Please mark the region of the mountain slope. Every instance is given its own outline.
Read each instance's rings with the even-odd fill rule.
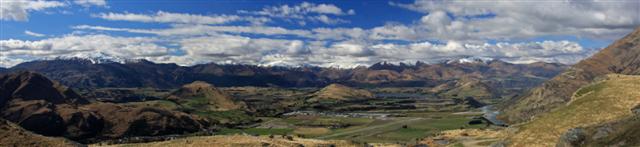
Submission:
[[[614,75],[608,75],[601,81],[591,84],[579,89],[569,103],[565,106],[554,110],[548,113],[542,114],[529,122],[519,126],[518,132],[509,138],[512,146],[530,146],[534,145],[543,146],[553,146],[565,132],[572,128],[602,124],[630,117],[634,115],[631,110],[640,104],[640,76]]]
[[[478,99],[487,99],[496,98],[497,92],[491,87],[488,84],[484,83],[478,79],[463,78],[463,79],[456,81],[455,80],[455,84],[449,84],[451,89],[442,90],[448,86],[446,85],[442,85],[435,88],[434,91],[441,90],[443,93],[438,94],[441,96],[446,97],[456,97],[463,98],[472,97]]]
[[[7,70],[6,72],[31,71],[40,73],[65,85],[78,88],[117,87],[139,87],[176,88],[194,81],[204,81],[221,87],[236,86],[267,86],[290,87],[320,87],[335,83],[340,83],[345,85],[361,87],[366,86],[378,87],[383,86],[408,87],[435,86],[444,82],[470,76],[485,79],[510,79],[509,81],[497,82],[502,87],[517,87],[528,88],[538,84],[562,71],[566,66],[558,64],[545,63],[523,64],[513,64],[504,62],[500,60],[427,64],[419,62],[414,65],[402,64],[396,65],[384,62],[367,67],[359,67],[350,69],[327,68],[306,66],[302,67],[269,67],[250,65],[240,65],[228,64],[224,65],[211,63],[191,66],[179,66],[175,64],[158,64],[144,60],[138,60],[134,62],[97,62],[93,59],[67,58],[61,58],[53,60],[44,60],[21,63]]]
[[[89,101],[83,98],[82,98],[76,93],[68,88],[57,83],[52,82],[42,75],[30,72],[19,72],[21,73],[7,75],[5,76],[0,76],[0,105],[4,105],[6,103],[10,100],[16,99],[27,100],[44,100],[56,104],[66,103],[81,104],[85,104]]]
[[[0,100],[0,117],[17,124],[27,130],[46,136],[63,136],[69,139],[84,142],[106,139],[115,139],[127,136],[149,136],[193,132],[199,131],[207,127],[205,121],[182,112],[167,110],[145,106],[128,106],[106,103],[91,103],[84,98],[79,96],[72,90],[60,85],[37,73],[23,72],[16,74],[11,74],[0,76]]]
[[[531,90],[523,96],[513,99],[506,103],[503,109],[505,113],[500,117],[512,123],[523,122],[532,118],[537,115],[565,105],[570,100],[571,96],[578,88],[591,82],[597,77],[612,73],[633,75],[640,74],[640,27],[633,32],[592,56],[576,64],[557,76],[537,87]]]
[[[202,102],[202,106],[198,109],[205,109],[211,111],[225,111],[230,110],[241,109],[246,107],[244,103],[238,102],[234,102],[230,96],[222,91],[216,88],[212,85],[201,81],[197,81],[192,83],[184,85],[183,87],[173,92],[168,98],[180,104],[189,105],[196,105],[200,106],[200,104],[194,104],[197,102]]]
[[[360,89],[356,89],[339,84],[331,84],[313,94],[312,98],[308,101],[321,101],[325,100],[346,101],[363,100],[372,98],[374,97],[373,93],[369,92],[370,91]]]
[[[630,111],[635,113],[633,116],[611,122],[590,126],[573,128],[566,132],[561,137],[558,141],[558,145],[561,145],[565,147],[591,146],[595,147],[606,146],[640,146],[640,107],[636,107]],[[580,136],[578,137],[572,137],[574,136]]]
[[[41,135],[35,134],[26,130],[25,130],[16,124],[0,118],[0,146],[53,146],[57,147],[70,146],[70,147],[75,146],[81,146],[81,145],[72,141],[62,138],[47,137]]]

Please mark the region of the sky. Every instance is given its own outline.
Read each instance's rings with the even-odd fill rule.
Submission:
[[[465,0],[416,0],[388,1],[378,0],[356,1],[321,1],[213,0],[207,1],[185,0],[142,0],[138,1],[118,0],[67,0],[59,1],[37,0],[0,0],[0,67],[10,67],[27,61],[74,57],[85,58],[144,59],[159,63],[174,63],[185,66],[207,63],[234,64],[248,64],[266,66],[301,66],[306,65],[347,68],[387,61],[393,63],[437,62],[446,59],[465,57],[480,57],[497,59],[514,63],[551,62],[571,64],[589,56],[632,31],[640,24],[640,1],[632,0]]]

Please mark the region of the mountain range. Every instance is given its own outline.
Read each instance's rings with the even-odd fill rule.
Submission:
[[[79,58],[57,58],[50,60],[41,60],[22,63],[8,69],[0,70],[0,73],[8,73],[20,71],[31,71],[41,73],[46,76],[65,85],[76,88],[130,87],[176,88],[194,81],[202,81],[223,87],[234,86],[262,86],[291,87],[322,87],[334,83],[338,83],[350,86],[363,87],[427,87],[439,85],[450,81],[468,77],[493,80],[497,87],[532,87],[547,79],[552,77],[564,70],[567,66],[562,64],[550,63],[513,64],[497,60],[467,59],[451,60],[434,64],[428,64],[421,62],[412,65],[406,64],[393,64],[385,62],[376,63],[369,67],[358,67],[349,69],[316,67],[312,66],[292,67],[244,65],[230,64],[217,64],[213,63],[190,66],[181,66],[174,64],[164,64],[141,60],[134,62],[108,62],[104,60],[98,60]]]

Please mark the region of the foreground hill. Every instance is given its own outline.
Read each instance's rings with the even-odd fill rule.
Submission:
[[[572,94],[579,88],[592,82],[597,77],[612,73],[620,74],[633,75],[640,74],[640,27],[633,32],[592,56],[572,66],[567,70],[538,87],[531,90],[524,96],[514,99],[505,104],[503,118],[511,122],[522,122],[529,120],[535,116],[566,105],[571,99]]]
[[[48,137],[33,133],[29,131],[25,130],[16,124],[0,118],[0,146],[38,146],[61,147],[65,147],[70,146],[68,147],[83,146],[79,144],[64,138],[60,138]]]
[[[127,136],[150,136],[187,133],[199,131],[206,129],[208,123],[204,120],[186,113],[144,106],[133,106],[108,103],[90,102],[86,99],[77,95],[74,91],[58,84],[39,74],[28,72],[0,76],[0,117],[17,124],[27,130],[40,134],[50,136],[61,136],[83,142],[90,142],[102,139],[117,139]]]
[[[621,146],[640,146],[640,109],[637,107],[631,110],[634,114],[633,116],[611,122],[590,126],[573,128],[563,134],[563,136],[559,139],[558,144],[565,146],[592,146],[596,147],[601,146],[612,146],[616,145]],[[576,136],[578,137],[571,137]]]
[[[607,75],[603,80],[588,85],[581,88],[574,93],[567,105],[547,113],[539,115],[534,119],[527,123],[519,127],[519,131],[514,135],[509,138],[511,146],[530,146],[534,145],[543,146],[554,146],[563,136],[567,136],[569,140],[573,139],[577,146],[584,146],[584,139],[592,140],[593,146],[608,146],[612,145],[633,146],[640,145],[638,141],[631,138],[637,138],[637,132],[635,132],[632,126],[637,126],[637,121],[634,125],[633,121],[623,121],[629,124],[614,123],[600,130],[590,128],[590,132],[585,131],[577,132],[570,132],[566,135],[569,129],[579,127],[596,126],[630,118],[638,119],[632,111],[636,107],[640,106],[640,76],[612,75]],[[628,127],[630,130],[623,129]]]
[[[275,136],[274,138],[269,138],[265,136],[250,136],[234,135],[232,136],[219,135],[215,136],[197,137],[192,137],[167,141],[146,143],[113,145],[114,146],[141,147],[156,147],[179,146],[210,146],[213,144],[220,147],[234,147],[238,146],[249,147],[263,147],[265,146],[282,147],[311,146],[314,147],[334,146],[341,147],[351,147],[362,146],[362,145],[340,140],[324,140],[308,139],[293,137],[287,139],[287,138],[279,136]],[[100,146],[98,145],[91,145],[94,146]]]
[[[179,66],[175,64],[160,64],[142,60],[123,62],[97,62],[87,59],[72,58],[68,59],[44,60],[21,63],[3,72],[13,72],[25,70],[41,73],[63,84],[76,88],[119,87],[137,87],[176,88],[194,81],[202,81],[223,87],[236,86],[268,86],[291,87],[321,87],[334,83],[360,87],[365,86],[398,86],[402,87],[407,86],[415,87],[434,86],[448,81],[470,76],[478,78],[495,80],[496,87],[516,87],[525,88],[534,86],[564,70],[565,66],[560,64],[544,63],[520,64],[513,64],[497,60],[475,60],[471,62],[446,62],[431,64],[427,64],[419,62],[414,65],[401,64],[397,65],[383,62],[367,67],[360,67],[349,69],[310,67],[266,67],[250,65],[237,65],[203,64],[191,66]]]

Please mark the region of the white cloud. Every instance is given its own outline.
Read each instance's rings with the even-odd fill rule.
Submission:
[[[261,15],[265,15],[274,17],[297,18],[301,18],[308,14],[319,14],[342,15],[354,15],[355,11],[351,9],[345,12],[340,8],[332,4],[317,4],[306,2],[301,3],[301,4],[293,6],[285,5],[269,7],[265,7],[260,11],[256,11],[252,12],[248,11],[239,11],[240,13],[244,13]]]
[[[598,1],[535,1],[503,1],[491,2],[481,1],[418,1],[411,4],[391,4],[422,13],[425,15],[409,24],[389,23],[368,29],[335,27],[294,29],[276,26],[261,25],[276,19],[303,24],[312,23],[335,24],[350,22],[339,17],[356,14],[354,10],[345,10],[331,4],[315,4],[307,2],[292,6],[286,5],[267,7],[259,11],[239,11],[239,15],[204,15],[159,11],[147,14],[133,13],[101,13],[93,16],[108,20],[171,24],[166,28],[151,29],[147,28],[118,28],[106,26],[77,25],[71,28],[80,33],[34,41],[18,40],[0,40],[0,66],[10,66],[20,62],[63,55],[86,56],[90,53],[97,52],[129,58],[142,58],[157,62],[190,65],[209,62],[226,63],[238,63],[264,65],[298,65],[307,64],[323,66],[353,67],[383,61],[399,62],[424,61],[430,62],[442,59],[464,56],[478,56],[495,58],[517,63],[527,63],[539,61],[567,63],[571,64],[594,53],[596,49],[585,48],[576,42],[557,40],[530,42],[521,40],[539,40],[537,37],[558,35],[601,40],[609,40],[616,39],[640,23],[639,15],[630,12],[640,2],[632,1],[619,1],[622,3],[610,3]],[[155,37],[119,37],[104,35],[81,35],[85,34],[98,34],[104,31],[117,31],[144,34],[150,34]],[[43,4],[34,4],[28,11],[50,8]],[[2,14],[3,19],[18,20],[17,17]],[[44,35],[25,30],[26,35],[39,36]],[[227,25],[236,22],[246,22],[247,24],[235,26]],[[491,39],[499,43],[486,43]],[[173,51],[185,54],[172,54]]]
[[[267,39],[259,38],[253,38],[229,35],[219,35],[215,36],[187,38],[179,42],[181,46],[180,49],[186,52],[189,58],[200,60],[199,63],[214,62],[226,62],[250,64],[271,64],[274,55],[285,56],[288,58],[294,58],[302,54],[309,53],[302,41],[296,40]],[[300,63],[299,61],[292,63]],[[266,60],[268,57],[269,61]]]
[[[106,7],[107,5],[106,1],[104,0],[74,0],[73,2],[76,4],[80,5],[84,7],[98,6],[102,7]]]
[[[286,5],[266,7],[259,11],[251,11],[241,10],[237,13],[267,16],[275,18],[281,18],[289,21],[293,20],[299,24],[304,25],[306,24],[305,20],[310,20],[316,22],[320,22],[325,24],[329,24],[348,23],[349,21],[337,18],[332,18],[332,16],[355,15],[355,10],[351,9],[347,10],[344,10],[332,4],[319,4],[304,2],[297,5],[292,6]]]
[[[295,30],[287,29],[280,27],[256,26],[220,26],[198,25],[174,25],[173,28],[163,29],[142,29],[120,28],[114,28],[101,26],[80,25],[71,27],[74,29],[94,30],[105,31],[121,31],[134,33],[151,34],[159,35],[164,36],[174,36],[178,35],[185,36],[213,35],[222,33],[239,34],[245,33],[249,34],[274,35],[283,35],[306,36],[310,36],[312,33],[306,30]]]
[[[361,65],[370,65],[376,62],[384,61],[399,62],[420,61],[433,62],[444,59],[465,56],[478,56],[495,58],[517,63],[526,63],[538,61],[569,63],[573,63],[593,53],[597,50],[586,49],[574,42],[566,41],[551,41],[512,43],[505,42],[493,44],[479,42],[449,41],[443,44],[427,42],[404,43],[375,43],[353,40],[337,42],[329,41],[308,41],[289,39],[254,38],[237,35],[213,34],[204,36],[188,36],[177,38],[129,37],[118,37],[103,35],[88,35],[80,36],[72,35],[35,41],[16,40],[12,39],[0,41],[0,55],[3,62],[1,66],[11,66],[20,62],[62,56],[85,57],[91,57],[92,53],[101,53],[126,58],[141,58],[162,63],[176,63],[180,65],[190,65],[213,62],[220,63],[236,63],[260,65],[309,65],[344,67],[355,67]],[[172,52],[182,52],[186,54],[172,54]],[[169,49],[166,44],[171,44]]]
[[[405,45],[391,44],[378,44],[371,47],[382,60],[400,62],[408,60],[419,61],[433,61],[455,57],[470,56],[489,57],[517,63],[529,63],[538,61],[553,62],[568,64],[572,64],[585,57],[587,57],[597,51],[593,49],[585,49],[577,43],[568,41],[551,41],[533,42],[511,43],[502,42],[494,44],[484,43],[466,43],[458,41],[449,41],[443,44],[435,44],[428,42],[413,43]]]
[[[327,24],[332,24],[345,23],[349,22],[349,21],[341,19],[335,19],[331,18],[326,15],[317,15],[319,16],[310,17],[309,19],[313,21],[317,21]]]
[[[154,14],[144,14],[126,13],[101,13],[94,16],[97,17],[108,20],[119,21],[149,22],[162,23],[170,23],[193,24],[224,24],[234,22],[241,22],[239,21],[249,22],[255,25],[260,25],[270,21],[270,19],[262,17],[254,17],[231,15],[202,15],[183,13],[175,13],[159,11]]]
[[[538,1],[510,1],[506,0],[494,1],[481,1],[467,0],[445,1],[418,0],[410,4],[389,3],[393,5],[427,14],[419,22],[410,27],[421,31],[431,37],[443,40],[492,39],[498,39],[503,40],[554,35],[569,35],[583,37],[606,39],[616,39],[627,33],[640,24],[638,8],[640,1],[632,0],[601,1],[595,0]],[[448,17],[452,16],[455,20]]]
[[[28,21],[29,12],[35,11],[39,11],[51,8],[62,7],[66,6],[66,4],[62,2],[56,1],[49,1],[39,0],[35,1],[31,0],[2,0],[0,3],[0,20]]]
[[[120,57],[133,59],[138,58],[145,58],[149,57],[166,56],[171,50],[156,43],[158,40],[154,38],[138,37],[116,37],[104,35],[92,35],[78,36],[71,35],[66,36],[35,41],[30,41],[10,39],[8,40],[0,40],[0,56],[7,57],[2,60],[7,60],[24,61],[41,59],[58,57],[59,56],[87,56],[85,55],[99,52]],[[8,62],[6,63],[0,63],[0,66],[6,66],[16,62]]]
[[[42,37],[46,36],[46,35],[38,33],[37,33],[27,30],[26,29],[24,33],[27,35],[37,37]]]

